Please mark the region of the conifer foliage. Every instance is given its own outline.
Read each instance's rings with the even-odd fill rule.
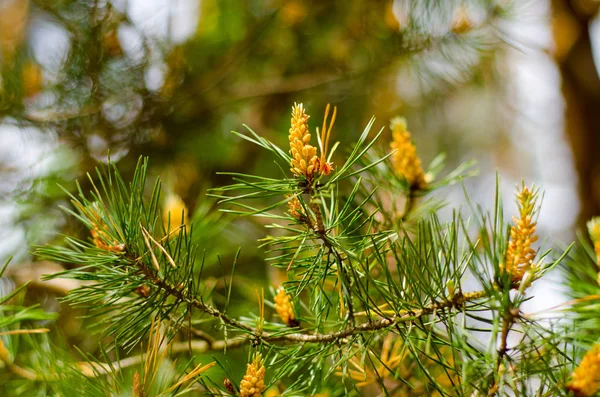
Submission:
[[[23,307],[13,302],[20,291],[1,300],[0,353],[4,382],[0,388],[18,396],[40,389],[51,395],[96,395],[170,396],[189,395],[248,396],[371,396],[483,396],[506,395],[556,396],[561,395],[592,396],[600,390],[596,300],[599,295],[595,222],[590,224],[594,247],[584,235],[575,249],[542,250],[534,232],[541,202],[538,187],[518,186],[515,198],[519,212],[506,224],[500,194],[486,211],[473,204],[465,192],[466,207],[442,218],[438,210],[445,205],[437,192],[474,174],[471,163],[443,173],[443,155],[424,168],[403,119],[393,119],[391,127],[373,131],[376,121],[371,119],[353,146],[342,135],[329,151],[330,138],[335,139],[336,108],[326,107],[322,129],[310,125],[308,111],[302,104],[293,104],[288,149],[282,149],[250,129],[236,135],[271,153],[280,168],[272,176],[226,173],[234,182],[209,193],[223,213],[223,217],[189,217],[183,204],[165,217],[160,207],[161,182],[147,183],[148,159],[141,159],[131,181],[124,180],[114,164],[89,177],[93,191],[74,193],[66,210],[90,231],[87,240],[66,236],[64,244],[37,248],[38,257],[68,265],[67,270],[47,277],[76,279],[84,282],[66,296],[65,303],[83,309],[105,341],[102,357],[73,354],[47,340],[48,328],[35,327],[36,322],[52,318],[36,307]],[[232,264],[222,279],[224,294],[217,292],[205,275],[206,259],[195,236],[230,222],[233,216],[266,218],[268,231],[260,241],[267,264],[286,277],[283,286],[250,286],[258,298],[257,312],[235,315],[234,302],[244,296],[238,279],[245,272]],[[574,292],[574,300],[561,309],[568,321],[557,321],[553,312],[528,313],[522,308],[537,280],[555,268],[562,269]],[[30,386],[10,387],[24,377]]]

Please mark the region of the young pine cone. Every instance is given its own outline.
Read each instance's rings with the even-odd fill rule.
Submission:
[[[264,380],[265,374],[265,368],[262,363],[260,354],[256,356],[251,364],[247,364],[247,370],[240,384],[240,397],[261,397],[266,388]]]

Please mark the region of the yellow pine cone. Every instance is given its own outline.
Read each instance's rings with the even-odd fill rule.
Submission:
[[[590,397],[595,395],[600,389],[600,344],[597,344],[589,351],[586,354],[579,365],[572,374],[572,379],[567,386],[567,389],[573,392],[578,397]]]
[[[311,135],[308,129],[308,119],[310,116],[306,114],[303,105],[295,103],[292,111],[291,126],[289,133],[290,153],[292,157],[291,164],[291,172],[298,176],[304,176],[310,180],[319,169],[319,159],[317,155],[317,149],[310,144]]]
[[[427,184],[420,160],[417,154],[415,145],[411,141],[411,137],[407,129],[406,119],[398,117],[391,120],[390,127],[392,131],[392,135],[393,139],[390,145],[391,149],[395,151],[392,156],[392,162],[397,173],[405,177],[412,186],[418,188],[425,188]]]
[[[262,364],[260,355],[256,355],[256,356],[251,364],[247,364],[247,370],[240,384],[240,397],[261,397],[266,388],[264,381],[265,373],[265,368]]]
[[[144,389],[143,385],[141,381],[141,378],[137,370],[134,374],[133,378],[132,391],[132,396],[135,397],[144,397]]]
[[[277,294],[274,298],[275,304],[275,308],[279,316],[285,324],[291,326],[295,326],[297,322],[295,318],[293,302],[291,300],[289,295],[287,295],[283,287],[280,287]]]
[[[535,189],[531,190],[524,186],[517,195],[516,199],[519,209],[520,219],[513,217],[514,226],[511,226],[510,237],[505,255],[505,262],[501,267],[507,273],[512,275],[513,281],[517,282],[521,280],[526,272],[532,267],[536,252],[531,246],[539,238],[535,235],[536,223],[532,221],[537,198],[537,192]]]
[[[288,211],[294,218],[299,219],[303,216],[303,209],[300,202],[297,197],[293,198],[287,202],[288,207]]]
[[[189,216],[187,208],[181,197],[176,194],[172,193],[167,195],[163,209],[162,216],[165,229],[169,233],[182,225],[189,226]]]
[[[124,251],[124,245],[117,242],[107,243],[103,240],[107,238],[107,233],[100,228],[91,229],[91,233],[94,245],[98,248],[107,251],[119,253]]]
[[[93,219],[90,219],[92,224],[91,233],[94,245],[98,248],[107,251],[119,253],[125,251],[125,245],[111,239],[107,231],[107,226],[100,214],[97,203],[93,203],[91,213]]]
[[[294,197],[287,202],[288,209],[288,213],[294,218],[300,221],[302,221],[306,216],[303,208],[298,198]]]

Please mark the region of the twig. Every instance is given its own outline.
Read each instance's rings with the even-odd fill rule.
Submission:
[[[201,330],[200,330],[186,325],[182,325],[186,330],[190,332],[190,334],[198,338],[203,340],[212,345],[216,342],[216,339],[209,334]]]
[[[329,239],[326,230],[324,226],[322,214],[318,205],[313,203],[312,209],[315,214],[316,220],[316,227],[312,229],[318,234],[323,243],[335,257],[337,266],[341,275],[341,282],[342,286],[348,298],[341,304],[345,303],[348,309],[348,313],[347,317],[350,323],[353,325],[355,324],[354,312],[352,300],[351,280],[346,270],[342,259],[338,251],[334,248]],[[312,198],[312,191],[311,193],[310,192]]]
[[[506,309],[503,315],[503,321],[501,333],[500,344],[498,351],[498,355],[496,363],[496,370],[495,372],[499,379],[502,375],[501,372],[502,362],[508,351],[507,341],[508,339],[508,335],[513,325],[514,325],[516,316],[518,316],[518,308],[513,307],[510,304]],[[494,382],[491,387],[488,393],[488,396],[491,397],[495,396],[499,390],[499,383]]]
[[[347,337],[365,332],[369,332],[391,327],[399,324],[418,320],[425,316],[445,309],[454,307],[458,308],[468,302],[487,297],[485,290],[463,294],[458,294],[450,301],[437,302],[422,309],[411,311],[400,311],[395,316],[374,322],[360,324],[340,331],[327,334],[306,334],[296,333],[290,334],[260,333],[254,330],[255,334],[237,337],[230,339],[208,341],[204,340],[195,340],[190,343],[186,341],[173,343],[169,348],[172,354],[186,352],[190,350],[201,353],[209,351],[221,351],[227,348],[236,348],[242,346],[252,339],[259,339],[266,342],[284,341],[312,343],[328,343],[343,340]],[[126,358],[115,363],[108,364],[83,362],[79,365],[85,375],[92,377],[102,375],[136,365],[143,362],[143,355]],[[226,321],[246,329],[252,329],[232,319]],[[229,318],[223,314],[219,316],[210,313],[220,313],[211,307],[211,312],[206,313],[222,318]],[[200,307],[203,311],[210,306],[204,305]]]
[[[254,328],[234,319],[196,298],[188,296],[180,289],[159,278],[139,262],[135,262],[140,272],[156,286],[181,301],[191,305],[205,313],[220,320],[227,325],[250,333],[242,340],[259,340],[265,342],[285,341],[313,343],[326,343],[338,341],[352,335],[375,331],[394,326],[403,323],[416,321],[422,317],[447,308],[458,308],[468,302],[486,297],[487,293],[483,291],[474,292],[463,294],[456,294],[453,299],[440,302],[435,302],[421,309],[413,310],[403,310],[398,312],[394,316],[376,321],[372,321],[349,327],[339,331],[327,334],[316,333],[312,334],[297,333],[285,334],[261,332]]]
[[[404,208],[402,214],[399,218],[399,221],[405,221],[409,214],[412,210],[416,201],[415,190],[412,186],[409,192],[407,196],[406,194],[406,199]]]

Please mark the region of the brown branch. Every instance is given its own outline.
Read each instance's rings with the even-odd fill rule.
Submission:
[[[228,316],[214,308],[206,304],[201,300],[189,296],[183,292],[181,288],[172,285],[158,277],[153,271],[145,267],[141,262],[130,257],[129,259],[135,264],[139,271],[147,280],[152,282],[156,286],[179,300],[195,307],[203,312],[221,320],[225,324],[254,333],[254,329]]]
[[[212,344],[216,342],[216,339],[212,336],[206,332],[193,327],[187,324],[183,323],[182,324],[182,328],[189,333],[189,335],[193,336],[206,342],[209,344]]]
[[[313,204],[312,209],[315,214],[316,220],[316,227],[313,229],[322,241],[324,245],[328,248],[329,252],[335,256],[337,265],[341,274],[341,278],[342,288],[344,289],[347,296],[346,302],[341,302],[342,304],[346,304],[348,311],[348,319],[353,326],[355,324],[354,311],[352,299],[351,280],[344,266],[343,261],[339,253],[333,246],[328,238],[327,232],[324,225],[321,211],[318,204]],[[313,195],[312,191],[308,194]]]
[[[409,192],[406,196],[406,199],[403,211],[400,217],[399,216],[399,221],[405,221],[408,216],[412,210],[414,206],[416,199],[415,192],[416,194],[415,188],[411,187]]]
[[[205,340],[195,340],[190,343],[186,341],[173,343],[169,348],[171,354],[182,353],[189,351],[204,353],[208,351],[222,351],[228,348],[239,348],[254,338],[269,342],[280,341],[315,343],[325,343],[339,341],[349,336],[365,332],[375,331],[397,325],[404,322],[416,321],[422,317],[447,308],[459,307],[468,302],[486,297],[486,292],[479,291],[463,294],[458,294],[450,301],[446,301],[433,304],[425,308],[413,311],[401,311],[395,316],[374,322],[365,323],[330,334],[302,334],[298,333],[290,334],[259,333],[258,331],[251,336],[240,336],[230,339],[209,341]],[[86,376],[93,377],[106,374],[139,364],[143,362],[143,355],[126,358],[115,363],[109,364],[83,362],[79,364],[81,370]]]
[[[468,302],[486,297],[487,293],[483,291],[456,294],[452,299],[440,302],[435,302],[423,308],[415,310],[403,310],[390,317],[375,321],[370,321],[343,329],[339,331],[327,334],[316,333],[312,334],[298,333],[284,334],[263,332],[232,318],[200,300],[186,295],[181,289],[173,286],[158,277],[150,270],[138,262],[135,262],[140,272],[157,287],[179,300],[192,306],[211,316],[219,319],[223,323],[232,327],[248,332],[248,336],[233,340],[240,345],[249,340],[259,340],[265,342],[287,341],[292,342],[319,343],[335,342],[350,336],[367,332],[371,332],[394,326],[403,323],[415,321],[423,317],[448,308],[458,308]],[[219,341],[210,344],[212,348],[220,346]],[[223,347],[231,345],[224,344]]]
[[[519,315],[518,309],[509,305],[504,313],[503,317],[503,321],[501,333],[500,344],[498,351],[498,355],[496,363],[496,369],[495,373],[500,379],[502,376],[502,362],[508,351],[509,350],[507,345],[508,335],[511,329],[515,322],[515,318]],[[491,397],[495,396],[499,390],[499,383],[494,382],[488,392],[488,396]]]
[[[487,297],[487,293],[483,291],[456,294],[450,301],[436,302],[419,310],[403,310],[391,317],[372,322],[367,322],[328,334],[304,334],[300,333],[284,334],[262,332],[239,322],[231,318],[199,300],[187,298],[181,290],[171,286],[148,271],[139,263],[138,267],[144,276],[149,277],[157,286],[178,299],[185,301],[207,314],[220,319],[226,324],[248,331],[249,335],[242,335],[231,339],[217,340],[201,331],[191,328],[191,333],[203,340],[177,342],[168,347],[172,354],[181,353],[191,351],[203,353],[209,351],[222,351],[228,348],[238,348],[252,340],[260,340],[264,342],[275,342],[279,341],[290,342],[315,343],[345,342],[346,337],[366,332],[371,332],[398,325],[402,323],[416,321],[425,316],[451,308],[458,308],[469,302]],[[114,363],[79,362],[78,367],[82,374],[89,377],[101,376],[143,363],[144,355],[138,355],[123,359]],[[4,361],[6,368],[16,375],[25,379],[35,381],[52,379],[52,377],[42,376],[30,370],[17,366],[5,357]]]
[[[348,310],[348,319],[353,326],[355,324],[353,304],[352,300],[351,280],[345,267],[340,253],[335,249],[328,237],[328,234],[323,221],[323,216],[318,204],[313,202],[309,205],[315,217],[314,222],[309,212],[305,210],[306,214],[302,214],[301,217],[295,218],[305,224],[307,228],[315,233],[317,238],[322,240],[324,245],[329,251],[328,256],[332,254],[335,256],[341,287],[347,296],[347,299],[344,298],[340,289],[340,302],[342,311],[345,304]],[[307,186],[303,192],[309,196],[311,201],[315,194],[312,177],[307,177]],[[287,270],[289,271],[294,259],[291,260]]]

